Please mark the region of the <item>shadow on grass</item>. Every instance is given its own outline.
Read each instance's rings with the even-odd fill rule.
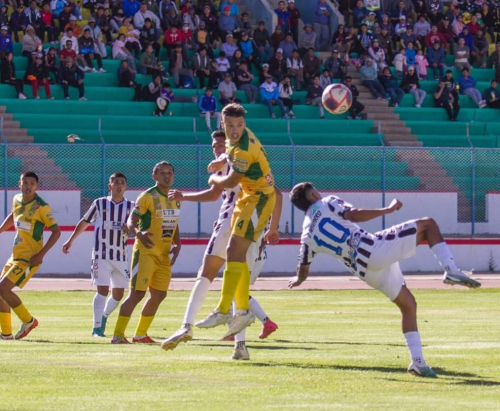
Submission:
[[[306,351],[316,350],[316,348],[300,347],[286,347],[270,345],[249,345],[247,340],[247,348],[251,349],[260,350],[308,350]],[[197,345],[200,347],[227,348],[232,348],[232,342],[222,343],[203,344]]]
[[[306,342],[304,341],[286,340],[279,339],[273,341],[277,343],[288,344],[308,344],[331,345],[345,345],[368,346],[384,346],[401,347],[405,347],[405,344],[391,343],[375,343],[371,342],[367,343],[349,342],[337,341],[310,341]]]

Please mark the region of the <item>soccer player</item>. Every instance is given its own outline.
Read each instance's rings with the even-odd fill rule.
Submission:
[[[150,295],[143,308],[140,320],[132,342],[152,344],[157,343],[146,334],[161,303],[166,297],[171,278],[171,268],[175,263],[181,247],[178,223],[180,212],[180,202],[169,200],[168,193],[174,181],[174,166],[164,160],[154,166],[152,177],[155,182],[155,186],[140,194],[136,201],[134,209],[127,222],[128,229],[136,237],[134,245],[131,267],[132,275],[129,295],[121,306],[112,341],[113,344],[128,344],[129,342],[125,337],[125,332],[131,316],[136,306],[144,297],[148,288]],[[170,260],[170,253],[174,256]]]
[[[122,173],[114,173],[109,177],[108,189],[112,195],[96,199],[76,227],[69,239],[63,246],[62,250],[64,254],[68,254],[76,238],[88,228],[90,224],[95,224],[94,237],[94,246],[92,250],[91,275],[93,285],[98,288],[93,300],[93,326],[92,335],[96,337],[104,337],[107,319],[118,306],[124,294],[124,290],[128,288],[128,283],[130,278],[127,251],[128,230],[126,224],[135,204],[123,197],[127,188],[127,177]],[[107,299],[110,286],[112,291],[109,299]]]
[[[206,298],[211,284],[220,269],[226,261],[226,250],[231,232],[231,219],[234,208],[235,201],[240,191],[239,185],[233,188],[224,190],[216,186],[212,186],[207,190],[196,193],[185,193],[175,190],[169,193],[169,199],[181,201],[206,202],[217,201],[222,194],[223,201],[220,208],[219,217],[205,253],[198,277],[192,291],[181,328],[162,343],[162,349],[167,350],[174,350],[180,342],[188,342],[193,338],[192,326],[197,315]],[[281,212],[282,198],[281,192],[277,191],[276,204],[271,219],[270,227],[265,237],[252,244],[247,253],[247,260],[251,276],[252,285],[259,275],[267,256],[264,247],[267,239],[272,239],[275,243],[279,238],[278,226]],[[249,307],[250,311],[264,324],[259,338],[264,339],[279,328],[267,315],[255,298],[250,296]],[[249,354],[245,342],[245,329],[235,336],[235,346],[232,359],[249,359]],[[212,143],[213,153],[216,159],[225,155],[225,141],[226,137],[224,131],[219,130],[212,133]],[[229,174],[230,166],[226,164],[222,171],[217,172],[220,176]],[[203,322],[199,322],[197,326],[203,327]]]
[[[240,185],[241,191],[237,198],[231,221],[231,234],[227,249],[227,261],[223,276],[223,281],[219,305],[203,322],[207,328],[227,323],[231,305],[234,297],[236,304],[236,313],[224,338],[228,338],[238,333],[255,321],[255,317],[249,309],[250,272],[247,262],[247,252],[252,243],[258,240],[265,228],[274,208],[276,197],[272,172],[264,149],[257,138],[246,126],[245,116],[246,112],[241,105],[233,103],[227,105],[222,112],[222,126],[226,135],[226,146],[227,162],[232,166],[228,174],[219,176],[213,173],[209,179],[209,185],[224,189],[230,189]]]
[[[401,201],[393,200],[389,207],[378,209],[357,209],[334,196],[322,197],[310,182],[295,185],[290,195],[291,203],[305,214],[297,274],[289,283],[290,289],[299,286],[307,279],[312,258],[318,253],[326,253],[340,260],[348,270],[373,288],[379,290],[398,306],[402,314],[402,329],[411,358],[411,363],[407,372],[424,377],[436,377],[435,373],[427,364],[423,357],[421,341],[417,323],[415,298],[407,288],[398,262],[415,255],[417,246],[426,241],[445,272],[443,279],[446,284],[457,284],[472,288],[480,287],[480,283],[470,278],[457,268],[451,252],[444,241],[437,223],[431,218],[411,220],[373,234],[363,230],[355,223],[364,222],[398,211],[402,206]]]
[[[39,177],[33,172],[29,171],[21,174],[19,185],[21,193],[14,196],[12,210],[0,227],[0,234],[14,226],[16,230],[12,255],[6,264],[0,276],[0,311],[1,339],[10,340],[14,339],[12,332],[11,308],[23,323],[16,335],[15,339],[21,339],[27,336],[32,330],[38,326],[38,321],[27,310],[18,296],[12,291],[15,286],[22,288],[39,269],[45,256],[58,240],[60,236],[60,231],[49,205],[37,195]],[[46,244],[43,243],[43,231],[46,226],[50,230],[51,234]]]

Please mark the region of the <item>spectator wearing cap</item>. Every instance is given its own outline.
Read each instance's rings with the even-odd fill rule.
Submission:
[[[214,55],[212,47],[212,39],[210,35],[206,28],[206,24],[204,21],[200,21],[198,28],[194,32],[192,37],[193,39],[193,46],[196,53],[202,48],[204,48],[209,57],[212,59],[214,58]]]
[[[13,60],[13,52],[9,51],[2,55],[1,62],[0,78],[1,84],[5,84],[9,85],[14,86],[18,95],[18,99],[23,100],[27,98],[23,92],[23,81],[16,78],[15,66]]]
[[[367,31],[371,34],[373,35],[374,30],[376,13],[372,12],[369,12],[365,17],[361,23],[367,26]]]
[[[497,90],[497,82],[494,78],[490,83],[490,87],[486,88],[483,93],[483,100],[487,102],[488,107],[493,108],[500,108],[500,91]]]
[[[203,9],[203,13],[200,18],[200,25],[202,21],[206,24],[206,29],[210,36],[210,40],[215,44],[218,40],[219,34],[218,25],[218,21],[216,16],[212,12],[211,7],[207,5]],[[216,47],[215,45],[212,47]]]
[[[72,15],[71,5],[67,3],[65,3],[63,9],[63,10],[59,15],[58,17],[59,21],[59,26],[60,30],[64,32],[64,27],[66,27],[69,23],[70,18]]]
[[[221,120],[221,113],[217,109],[217,99],[213,95],[213,91],[211,87],[207,87],[205,93],[199,97],[198,103],[198,107],[201,116],[205,118],[208,133],[212,132],[211,122],[211,118],[216,118],[216,128],[220,130]]]
[[[295,2],[295,0],[288,0],[288,6],[287,8],[290,15],[290,28],[294,42],[297,44],[299,43],[299,25],[301,17],[301,15],[300,10],[296,7]]]
[[[339,79],[344,82],[347,72],[347,68],[345,62],[339,58],[339,54],[338,50],[333,50],[332,55],[325,61],[324,66],[325,70],[329,71],[329,76],[333,79]]]
[[[274,52],[279,48],[279,44],[285,39],[285,35],[282,30],[281,25],[280,27],[279,25],[275,27],[275,31],[271,34],[270,39],[270,44],[273,51]]]
[[[287,76],[290,78],[294,78],[297,90],[297,91],[301,91],[303,81],[304,81],[303,77],[304,67],[303,62],[297,49],[292,52],[292,56],[286,60],[287,72]]]
[[[28,66],[25,76],[26,80],[32,87],[32,92],[34,99],[40,99],[38,91],[43,85],[45,92],[47,99],[52,100],[54,99],[51,94],[49,76],[45,66],[43,63],[43,57],[41,53],[36,53],[34,63],[29,65]]]
[[[272,50],[270,44],[270,38],[268,30],[265,27],[264,21],[259,21],[257,27],[253,33],[253,39],[259,52],[260,62],[264,63],[268,62],[272,54]]]
[[[390,99],[383,87],[378,80],[378,75],[377,71],[373,65],[371,58],[365,60],[365,65],[361,67],[360,72],[361,79],[363,85],[369,89],[373,96],[377,99]]]
[[[326,2],[326,0],[318,0],[314,12],[314,30],[317,34],[316,41],[316,49],[320,51],[324,50],[328,46],[330,42],[330,19],[333,12],[329,5]]]
[[[305,23],[304,28],[304,32],[302,35],[298,45],[299,47],[299,52],[302,57],[306,54],[308,49],[312,48],[314,49],[316,41],[316,34],[313,30],[313,28],[311,24],[307,23]]]
[[[285,36],[285,40],[284,40],[279,44],[279,48],[283,50],[283,57],[286,59],[291,57],[293,50],[298,49],[297,45],[293,40],[291,32],[287,32]]]
[[[347,116],[347,119],[351,119],[360,120],[362,119],[360,115],[366,106],[362,105],[357,99],[359,95],[359,92],[356,86],[352,82],[352,76],[346,76],[344,84],[348,87],[351,92],[352,97],[352,101],[351,105],[349,109],[349,116]]]
[[[273,77],[271,75],[267,75],[265,81],[261,84],[260,89],[261,97],[263,104],[267,106],[269,111],[270,118],[276,118],[276,115],[274,113],[273,106],[276,105],[278,106],[281,112],[282,118],[286,119],[290,117],[286,113],[283,101],[279,97],[279,89],[277,83],[273,81]]]
[[[262,63],[261,69],[259,72],[259,82],[261,85],[264,81],[265,82],[267,75],[270,75],[269,66],[269,64],[268,63],[264,63],[263,65]]]
[[[84,57],[86,63],[92,72],[97,72],[93,64],[93,60],[96,60],[97,64],[98,71],[101,73],[105,73],[105,70],[103,69],[101,56],[96,51],[94,40],[91,36],[89,29],[86,29],[82,37],[78,40],[79,46],[79,50],[80,54]]]
[[[421,108],[426,96],[426,92],[421,89],[419,81],[419,76],[416,72],[414,66],[409,66],[407,72],[404,77],[401,86],[402,90],[406,93],[412,94],[414,98],[415,106],[417,108]]]
[[[118,79],[118,87],[130,87],[134,89],[134,101],[140,101],[141,95],[141,86],[135,82],[135,71],[131,69],[127,60],[122,60],[120,66],[117,71]]]
[[[455,67],[461,71],[465,68],[470,70],[471,66],[469,61],[470,55],[470,48],[465,45],[465,38],[458,38],[458,44],[455,48],[454,53],[455,61],[454,63]]]
[[[193,32],[198,29],[200,22],[200,18],[195,13],[195,7],[191,6],[188,11],[189,12],[185,14],[183,18],[183,22],[184,24],[188,24],[190,30]]]
[[[283,50],[278,48],[274,57],[270,59],[269,68],[270,74],[280,82],[282,81],[287,69],[286,64],[286,60],[283,56]]]
[[[181,27],[183,23],[182,18],[177,12],[176,8],[172,6],[171,5],[168,9],[168,13],[163,17],[162,22],[162,29],[167,30],[174,27],[179,28]]]
[[[477,32],[477,34],[474,38],[474,51],[472,51],[472,54],[476,63],[479,68],[486,68],[489,48],[489,43],[481,27]]]
[[[239,28],[239,23],[235,15],[231,15],[231,9],[229,6],[225,6],[222,13],[219,17],[218,21],[219,33],[219,37],[224,40],[228,34],[233,35]]]
[[[42,44],[42,40],[36,35],[33,26],[27,25],[26,32],[22,40],[22,55],[28,58],[29,61],[31,61],[31,53],[37,51],[40,44]]]
[[[395,29],[395,33],[394,35],[395,41],[399,41],[402,34],[404,34],[409,24],[408,21],[405,16],[400,16],[399,22],[396,24]]]
[[[475,79],[470,75],[470,71],[467,67],[462,70],[462,75],[458,78],[458,83],[460,87],[460,92],[465,95],[469,96],[478,107],[479,108],[484,108],[486,105],[486,101],[483,100],[481,93],[476,87],[477,83]]]
[[[304,70],[304,80],[307,85],[311,84],[315,76],[320,76],[321,63],[320,59],[315,55],[315,50],[311,47],[303,58]]]
[[[274,12],[277,16],[277,22],[281,27],[283,31],[284,29],[285,34],[287,34],[291,32],[291,16],[286,7],[285,2],[286,1],[280,1],[278,2],[278,6],[274,11]]]
[[[255,104],[258,98],[259,89],[256,85],[251,84],[255,76],[249,71],[247,63],[244,61],[238,66],[240,67],[236,70],[235,81],[236,79],[237,88],[244,91],[248,100],[250,104]]]
[[[315,74],[312,84],[310,84],[307,90],[306,101],[306,105],[319,106],[320,116],[321,119],[325,119],[324,108],[322,102],[322,95],[324,90],[320,85],[320,76],[316,75]]]
[[[129,18],[133,18],[136,13],[140,10],[140,4],[138,0],[123,0],[122,7],[125,17]]]
[[[207,54],[207,49],[204,47],[200,47],[197,53],[193,56],[192,63],[192,67],[195,75],[199,78],[200,88],[205,88],[205,79],[210,77],[211,60]]]
[[[257,53],[257,47],[254,41],[249,38],[249,34],[243,31],[241,40],[239,43],[239,47],[242,52],[243,58],[247,61],[248,65],[248,69],[251,70],[254,59]]]
[[[18,3],[16,10],[12,13],[10,17],[9,24],[11,30],[14,35],[15,42],[19,42],[19,36],[18,31],[25,31],[27,27],[28,23],[28,18],[24,12],[24,8],[22,4]]]
[[[4,25],[2,25],[0,29],[0,58],[4,59],[4,56],[8,53],[12,53],[13,51],[13,44],[11,35],[8,32],[8,26]]]
[[[169,61],[169,69],[171,74],[174,78],[174,82],[177,88],[181,85],[181,76],[188,77],[193,79],[193,73],[189,66],[187,59],[182,50],[182,44],[176,44],[175,49],[171,53]]]
[[[68,23],[64,28],[65,33],[69,27],[70,28],[73,30],[73,35],[78,38],[80,37],[82,33],[82,29],[81,28],[77,23],[77,19],[76,17],[72,15],[69,19],[69,21]]]
[[[237,103],[241,104],[241,100],[236,98],[237,94],[237,89],[235,84],[232,80],[232,77],[230,73],[226,73],[224,77],[224,81],[221,82],[218,87],[218,90],[220,94],[220,103],[224,106],[233,103]]]
[[[233,35],[231,34],[227,34],[225,38],[226,39],[225,43],[223,43],[221,47],[221,51],[225,51],[224,52],[228,58],[231,58],[234,54],[238,47],[234,42],[233,39]]]
[[[160,49],[161,47],[157,41],[159,37],[158,36],[158,29],[153,26],[151,20],[146,17],[144,25],[140,31],[140,35],[139,39],[142,49],[145,50],[150,45],[154,51],[156,57],[159,58]]]
[[[369,12],[365,6],[362,0],[358,0],[356,3],[356,7],[353,9],[352,13],[353,19],[353,23],[354,27],[358,28],[361,26],[362,22],[365,18],[365,17]]]
[[[84,82],[83,84],[84,75],[83,71],[76,65],[71,57],[68,57],[63,64],[61,64],[60,72],[59,74],[64,95],[65,100],[70,100],[69,93],[69,87],[74,87],[78,89],[79,93],[79,101],[85,101],[87,100],[84,95]]]
[[[125,34],[119,34],[117,40],[113,44],[112,51],[112,55],[113,59],[122,60],[127,60],[131,70],[135,73],[137,72],[135,60],[131,53],[126,46],[125,39]]]
[[[239,16],[240,14],[240,10],[238,6],[234,1],[235,0],[227,0],[221,2],[220,10],[223,11],[224,11],[226,7],[229,7],[230,9],[230,14],[234,16]]]

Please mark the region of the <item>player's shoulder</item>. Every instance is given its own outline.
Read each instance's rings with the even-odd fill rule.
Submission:
[[[42,198],[37,194],[36,193],[35,200],[36,202],[39,207],[49,207],[49,204]]]
[[[154,198],[159,197],[159,194],[155,186],[152,187],[144,191],[139,194],[136,200],[136,202],[139,202],[141,200]]]

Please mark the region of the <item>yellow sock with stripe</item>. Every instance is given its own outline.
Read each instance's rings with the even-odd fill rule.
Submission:
[[[33,317],[31,315],[22,303],[20,305],[12,309],[18,317],[23,323],[27,323],[31,321]]]
[[[156,316],[147,316],[141,315],[140,320],[136,329],[135,333],[135,337],[142,337],[146,336],[149,328],[151,324],[155,317]]]
[[[8,313],[4,312],[0,312],[0,319],[1,333],[4,335],[11,335],[12,333],[12,325],[11,314],[9,311]]]
[[[117,320],[115,327],[114,333],[114,337],[117,337],[124,336],[127,327],[131,317],[122,316],[120,315]]]
[[[226,314],[229,312],[241,275],[244,269],[243,266],[247,263],[235,262],[227,262],[226,267],[223,274],[223,281],[221,293],[221,298],[218,307],[219,312]]]
[[[242,268],[243,268],[241,276],[235,292],[235,296],[236,308],[238,310],[245,310],[243,311],[249,310],[249,304],[250,294],[249,296],[250,288],[250,282],[251,278],[249,268],[247,263],[245,261]]]

